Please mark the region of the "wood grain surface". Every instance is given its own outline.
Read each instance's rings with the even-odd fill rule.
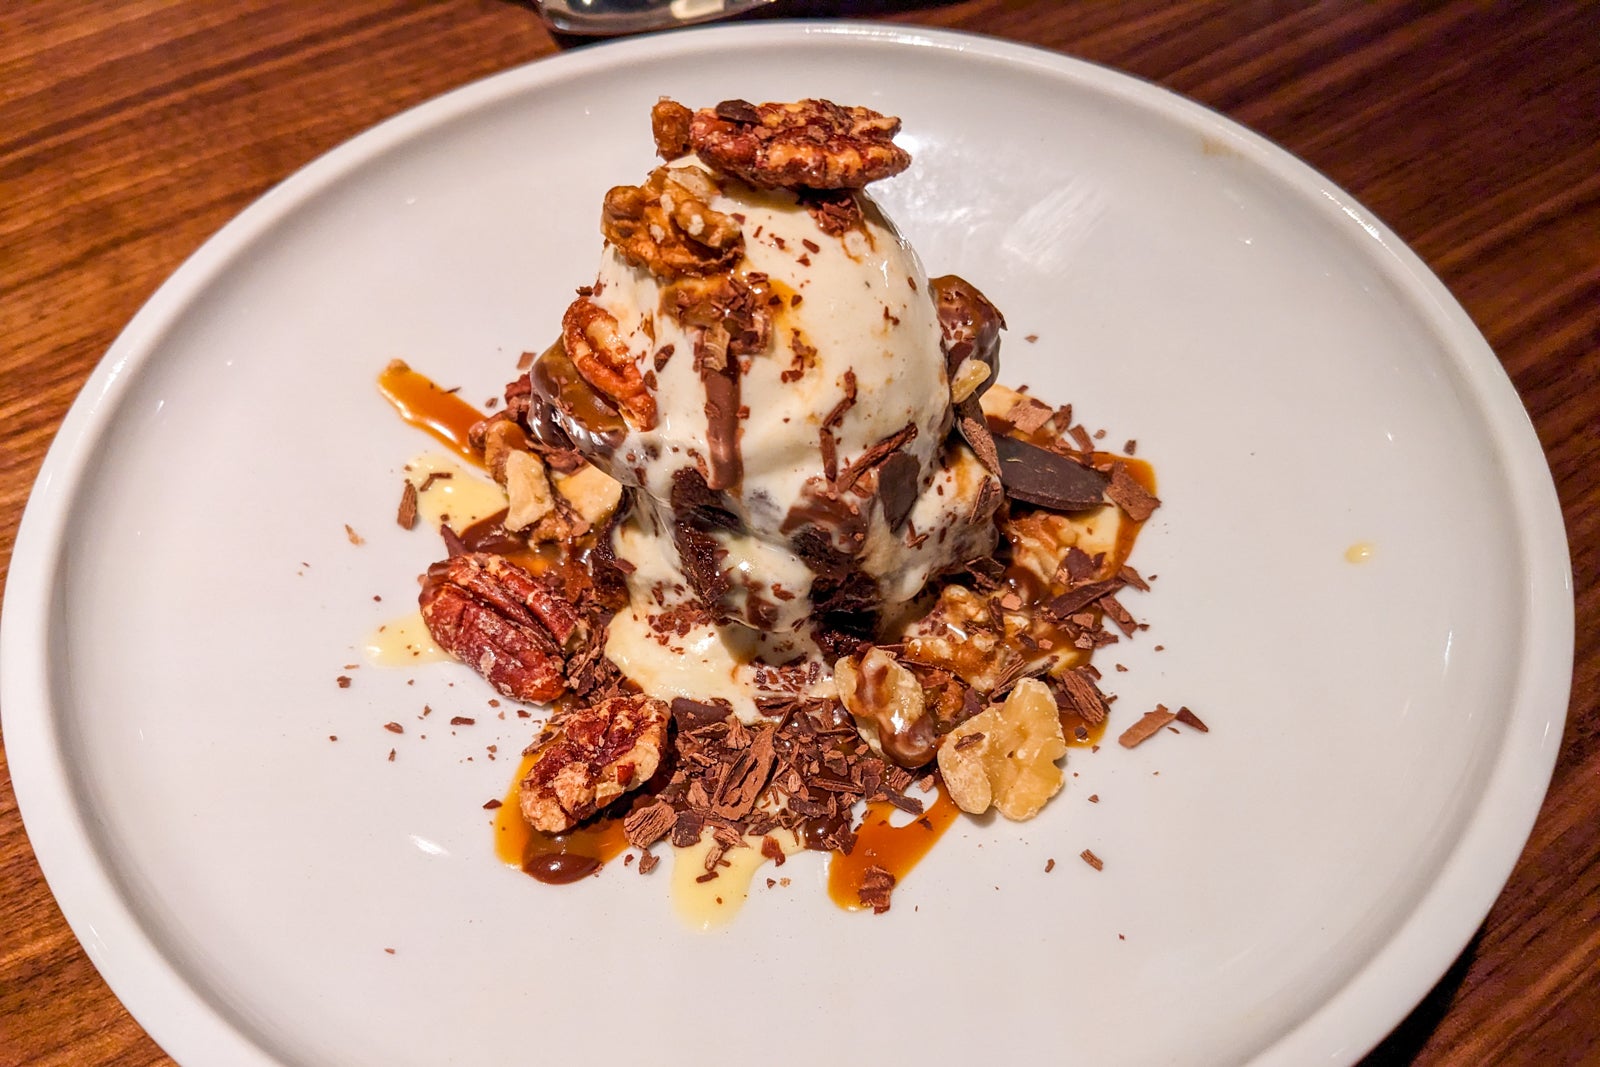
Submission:
[[[1572,1064],[1600,1062],[1600,639],[1600,449],[1600,5],[1576,0],[1531,4],[1214,3],[902,2],[778,5],[782,14],[858,16],[960,28],[1038,44],[1129,72],[1208,104],[1290,149],[1352,193],[1395,229],[1440,276],[1484,332],[1522,396],[1546,451],[1565,512],[1577,593],[1576,667],[1570,717],[1550,792],[1523,856],[1476,938],[1438,986],[1369,1058],[1368,1064]],[[395,112],[482,76],[583,44],[550,35],[529,6],[495,0],[144,0],[27,0],[0,6],[0,572],[8,571],[17,523],[46,448],[79,387],[120,329],[170,272],[234,214],[297,167]],[[0,757],[0,1065],[138,1065],[170,1062],[107,990],[60,915],[35,862]]]

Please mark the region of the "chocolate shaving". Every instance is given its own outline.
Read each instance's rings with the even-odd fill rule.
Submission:
[[[1175,720],[1191,728],[1203,733],[1209,733],[1209,727],[1187,707],[1180,707],[1175,716]]]
[[[859,202],[850,190],[819,190],[801,189],[799,198],[801,203],[811,215],[823,232],[835,237],[842,236],[846,231],[864,222]]]
[[[1068,619],[1103,597],[1116,592],[1124,584],[1120,578],[1111,578],[1078,586],[1056,597],[1049,602],[1046,609],[1049,613],[1059,619]]]
[[[1113,465],[1110,483],[1105,492],[1133,521],[1140,522],[1147,520],[1160,503],[1159,499],[1145,489],[1129,472],[1126,464],[1117,463]]]
[[[1104,865],[1102,860],[1091,850],[1085,849],[1080,854],[1080,858],[1090,866],[1097,871],[1102,870]]]
[[[837,481],[839,492],[845,492],[868,470],[874,468],[891,454],[915,438],[918,432],[915,423],[909,423],[899,430],[869,447],[843,470],[839,474]]]
[[[1006,414],[1004,418],[1025,436],[1031,436],[1054,416],[1054,410],[1035,398],[1020,394]]]
[[[892,893],[897,881],[894,875],[882,867],[874,865],[867,868],[863,874],[858,893],[859,902],[865,907],[871,907],[876,914],[881,914],[890,910]]]
[[[404,482],[402,495],[397,514],[397,522],[403,529],[410,530],[415,527],[418,515],[418,493],[415,485],[408,480]]]
[[[624,833],[629,843],[642,851],[671,832],[676,822],[676,814],[669,803],[658,800],[653,803],[630,812],[623,820]]]
[[[957,428],[986,471],[997,477],[1001,477],[1001,462],[995,439],[974,398],[969,398],[958,410]]]
[[[1010,436],[1003,436],[994,439],[1000,460],[999,475],[1010,497],[1054,511],[1069,512],[1086,510],[1101,505],[1106,497],[1108,480],[1103,473],[1059,454]]]
[[[1150,587],[1147,581],[1130,565],[1123,564],[1118,572],[1118,577],[1122,578],[1127,584],[1141,591],[1149,591]]]
[[[1094,724],[1103,721],[1109,713],[1109,708],[1104,696],[1094,681],[1083,668],[1078,668],[1065,673],[1057,680],[1070,705],[1072,711],[1087,723]]]
[[[1066,584],[1075,585],[1092,579],[1099,571],[1103,561],[1103,554],[1097,554],[1092,557],[1074,545],[1069,547],[1056,575],[1058,581],[1064,580]],[[1127,578],[1119,573],[1119,577]]]
[[[1131,636],[1136,632],[1138,625],[1134,618],[1113,594],[1108,593],[1100,598],[1099,604],[1107,616],[1111,618],[1124,635]]]
[[[1121,734],[1118,739],[1119,744],[1126,748],[1133,748],[1157,733],[1177,718],[1176,714],[1170,711],[1163,705],[1158,704],[1156,709],[1145,713],[1140,719]]]
[[[761,838],[760,851],[762,855],[776,866],[782,866],[786,861],[787,857],[785,851],[776,839],[768,835]]]

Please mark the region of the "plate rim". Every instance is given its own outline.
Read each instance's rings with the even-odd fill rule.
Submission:
[[[1569,545],[1554,481],[1532,423],[1504,367],[1463,308],[1421,259],[1358,201],[1298,157],[1225,115],[1149,81],[1060,52],[973,33],[891,24],[779,20],[677,31],[611,42],[531,61],[456,88],[393,116],[321,154],[255,200],[204,242],[151,295],[96,364],[59,428],[40,469],[18,528],[0,621],[0,702],[13,787],[29,841],[63,916],[112,991],[152,1038],[179,1061],[280,1064],[179,972],[122,898],[93,841],[83,800],[72,791],[52,701],[51,628],[60,625],[54,579],[62,567],[67,518],[93,457],[95,440],[111,425],[135,370],[157,360],[163,337],[200,293],[297,207],[407,141],[500,101],[613,69],[637,58],[787,42],[867,48],[926,48],[1035,69],[1220,138],[1285,191],[1363,228],[1385,253],[1373,263],[1407,297],[1448,351],[1504,468],[1524,570],[1521,637],[1525,653],[1502,738],[1483,790],[1437,874],[1393,932],[1327,1000],[1250,1059],[1253,1066],[1359,1059],[1411,1011],[1466,946],[1502,890],[1529,837],[1549,785],[1569,707],[1575,631]]]

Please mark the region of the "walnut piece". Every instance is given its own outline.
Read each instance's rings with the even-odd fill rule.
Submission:
[[[503,458],[504,483],[507,491],[508,511],[502,525],[509,531],[520,532],[534,525],[551,513],[556,507],[543,461],[528,451],[509,451]]]
[[[689,136],[693,113],[689,108],[668,98],[662,97],[651,111],[652,132],[658,154],[669,162],[690,152]]]
[[[534,703],[552,700],[566,688],[564,676],[567,653],[582,645],[589,635],[576,608],[548,582],[501,557],[487,553],[465,553],[431,566],[419,600],[423,618],[432,637],[441,647],[485,677],[503,695]]]
[[[712,209],[708,202],[719,192],[714,178],[693,165],[656,168],[641,186],[617,186],[608,191],[603,202],[601,226],[604,236],[628,262],[667,279],[716,273],[732,267],[743,254],[743,238],[736,219]]]
[[[578,516],[592,527],[599,527],[609,520],[621,501],[622,487],[619,482],[596,467],[586,464],[570,474],[556,475],[554,479],[556,491],[569,503]]]
[[[834,664],[835,679],[841,701],[854,719],[859,733],[873,751],[906,768],[919,768],[934,758],[936,746],[933,722],[926,712],[925,695],[915,675],[882,649],[872,648],[859,661],[853,656],[843,657]]]
[[[647,782],[656,773],[666,742],[670,710],[665,702],[639,694],[612,697],[562,718],[553,735],[529,749],[535,761],[520,786],[520,808],[524,818],[533,828],[551,834],[568,830],[626,792]]]
[[[645,385],[642,373],[619,333],[617,319],[586,297],[581,296],[568,307],[563,317],[563,344],[572,363],[588,384],[624,411],[641,430],[655,427],[657,414],[655,400]]]
[[[1031,678],[1020,681],[1002,706],[988,708],[949,732],[938,752],[938,764],[948,792],[963,811],[979,815],[993,805],[1006,818],[1019,821],[1032,818],[1062,787],[1063,773],[1056,763],[1067,751],[1054,699],[1045,684]]]
[[[858,189],[873,181],[899,174],[910,164],[910,155],[892,142],[901,120],[861,107],[843,107],[826,100],[808,99],[797,102],[753,104],[735,99],[694,113],[689,132],[689,147],[715,171],[735,176],[757,187],[813,190]]]

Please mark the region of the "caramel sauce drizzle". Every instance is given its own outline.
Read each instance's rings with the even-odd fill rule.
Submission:
[[[390,363],[379,375],[377,383],[380,392],[406,423],[424,431],[464,458],[481,467],[482,456],[469,442],[470,427],[484,418],[482,413],[454,393],[444,390],[427,377],[398,360]]]
[[[944,834],[960,812],[941,783],[934,801],[915,820],[900,826],[891,825],[890,816],[899,809],[885,801],[869,802],[858,832],[855,846],[848,854],[836,851],[830,857],[828,872],[828,891],[830,899],[841,908],[854,911],[863,909],[860,894],[868,868],[876,867],[886,870],[899,884]]]

